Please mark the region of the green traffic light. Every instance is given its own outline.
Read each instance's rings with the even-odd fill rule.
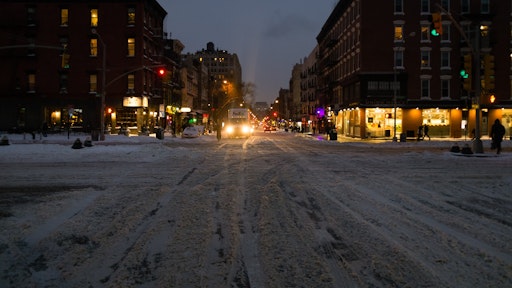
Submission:
[[[431,32],[432,35],[437,37],[438,36],[440,35],[437,31],[436,29],[432,29]]]
[[[469,74],[467,73],[465,69],[462,69],[460,72],[460,76],[465,79],[469,78]]]

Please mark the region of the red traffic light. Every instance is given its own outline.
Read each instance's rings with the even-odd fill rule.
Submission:
[[[159,68],[158,71],[158,75],[160,76],[164,76],[166,74],[166,70],[163,68]]]

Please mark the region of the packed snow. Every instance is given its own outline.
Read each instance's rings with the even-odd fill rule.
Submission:
[[[512,141],[504,140],[502,155],[490,150],[490,139],[483,138],[485,154],[467,155],[449,152],[453,145],[471,145],[470,139],[435,139],[424,141],[392,142],[388,140],[361,140],[343,137],[331,142],[322,135],[306,135],[279,131],[270,133],[259,132],[247,139],[216,139],[215,135],[205,135],[195,138],[140,136],[107,135],[105,141],[92,141],[92,147],[71,148],[77,137],[84,143],[86,134],[36,136],[7,134],[9,145],[0,145],[0,287],[512,287]]]

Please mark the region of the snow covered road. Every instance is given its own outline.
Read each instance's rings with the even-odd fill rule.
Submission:
[[[2,172],[0,190],[0,287],[508,287],[512,286],[512,158],[508,145],[501,157],[458,157],[448,152],[450,143],[374,143],[370,142],[344,143],[322,141],[281,133],[255,135],[248,139],[229,139],[218,142],[204,136],[196,139],[170,139],[140,143],[108,142],[73,151],[70,144],[17,144],[0,147],[0,168]]]

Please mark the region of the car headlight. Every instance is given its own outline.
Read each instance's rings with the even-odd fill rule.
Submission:
[[[226,126],[226,133],[230,134],[234,132],[234,130],[233,126]]]
[[[245,125],[242,127],[242,132],[245,134],[251,133],[251,128],[249,126]]]

